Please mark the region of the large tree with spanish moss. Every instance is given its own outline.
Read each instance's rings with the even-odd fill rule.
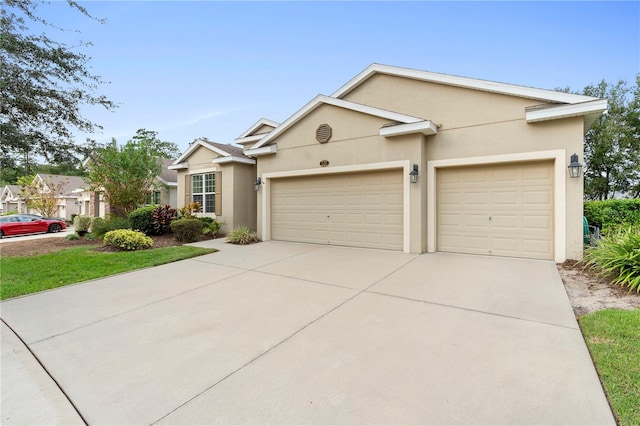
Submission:
[[[96,93],[103,80],[91,72],[89,65],[90,58],[81,51],[90,44],[80,41],[74,42],[72,46],[54,39],[46,33],[63,30],[37,14],[38,8],[46,3],[35,0],[2,0],[0,12],[0,124],[2,180],[11,180],[11,172],[15,177],[17,169],[21,168],[24,175],[29,173],[29,165],[35,163],[34,158],[40,158],[51,164],[76,162],[86,154],[87,144],[74,141],[74,131],[93,132],[100,127],[82,115],[81,105],[100,105],[108,109],[114,109],[114,104],[104,96]],[[66,0],[71,9],[98,23],[103,22],[91,16],[85,8],[73,0]],[[47,30],[39,33],[31,29],[30,25]]]

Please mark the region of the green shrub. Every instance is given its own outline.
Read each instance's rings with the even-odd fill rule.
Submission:
[[[212,219],[209,223],[204,225],[202,230],[203,234],[207,235],[211,235],[212,237],[217,238],[219,235],[220,230],[224,223],[220,222],[217,221]]]
[[[212,224],[215,220],[211,217],[198,217],[199,220],[203,222],[203,226],[206,227]]]
[[[78,234],[74,233],[66,236],[66,239],[71,241],[76,240],[78,240],[80,238]]]
[[[91,233],[92,233],[96,236],[102,236],[107,232],[109,231],[106,220],[100,217],[93,217],[91,223],[91,229],[90,227]]]
[[[153,240],[142,232],[124,229],[118,229],[106,233],[103,240],[104,245],[108,245],[120,248],[124,250],[131,251],[148,248],[153,245]]]
[[[185,242],[195,242],[201,234],[202,232],[203,223],[199,219],[183,218],[172,221],[170,226],[173,232],[175,237],[178,241]]]
[[[640,226],[640,199],[610,199],[612,200],[594,201],[584,201],[584,215],[590,224],[599,227],[605,234],[611,230],[612,231],[621,226]]]
[[[119,229],[131,229],[131,224],[128,218],[119,217],[114,215],[109,215],[107,219],[107,231]]]
[[[142,207],[135,210],[128,215],[129,220],[131,225],[131,229],[140,231],[147,235],[153,235],[154,231],[152,211],[156,208],[150,205],[149,207]]]
[[[227,239],[234,244],[249,244],[254,243],[259,241],[255,232],[252,232],[248,227],[244,226],[237,226],[230,231],[227,235]]]
[[[88,216],[84,216],[78,215],[74,217],[74,226],[75,232],[81,235],[88,232],[91,225],[91,222],[92,218]]]
[[[640,293],[640,226],[635,227],[621,228],[616,231],[612,231],[608,235],[598,242],[596,246],[586,250],[583,262],[588,266],[596,269],[600,275],[612,279],[613,283],[629,287],[630,291],[635,290]]]
[[[169,233],[171,230],[170,225],[172,221],[176,219],[177,215],[177,211],[168,205],[164,206],[158,206],[153,209],[152,214],[153,226],[153,230],[155,235],[163,235]]]

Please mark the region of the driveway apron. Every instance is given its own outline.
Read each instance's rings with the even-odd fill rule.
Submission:
[[[91,424],[615,424],[559,276],[553,262],[447,254],[412,255],[398,252],[277,242],[235,246],[216,240],[199,244],[219,248],[218,253],[5,301],[0,305],[2,319],[19,338],[2,326],[2,424],[18,424],[41,418],[62,424],[81,417]],[[18,401],[31,394],[30,415]]]

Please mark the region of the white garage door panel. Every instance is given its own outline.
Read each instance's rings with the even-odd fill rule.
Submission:
[[[488,254],[532,258],[553,259],[553,162],[532,162],[503,165],[493,165],[442,169],[438,171],[438,250],[443,251],[477,254]]]
[[[280,240],[362,247],[381,248],[401,250],[403,246],[403,184],[401,170],[378,172],[313,176],[296,178],[274,179],[271,183],[271,239]]]

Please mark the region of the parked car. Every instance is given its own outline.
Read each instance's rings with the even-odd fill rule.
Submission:
[[[51,232],[54,233],[66,229],[66,224],[62,221],[57,219],[36,217],[34,215],[19,214],[15,215],[9,215],[0,217],[0,238],[6,236],[26,234]]]

